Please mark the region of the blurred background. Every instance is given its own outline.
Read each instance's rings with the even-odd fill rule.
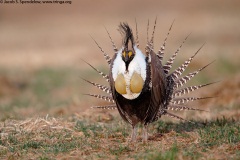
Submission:
[[[211,111],[202,113],[184,112],[182,117],[193,116],[198,119],[209,119],[222,116],[240,118],[240,16],[240,1],[236,0],[227,1],[221,0],[207,1],[209,0],[195,1],[186,0],[180,1],[160,1],[156,0],[144,1],[112,1],[108,0],[102,1],[72,0],[72,4],[0,4],[0,120],[2,121],[8,118],[19,119],[49,115],[54,116],[68,117],[74,115],[92,114],[93,110],[89,109],[93,105],[106,104],[105,102],[89,97],[85,97],[81,93],[101,93],[96,89],[79,78],[83,77],[95,82],[106,84],[103,79],[80,59],[82,58],[96,67],[108,73],[108,66],[100,51],[91,38],[91,35],[111,57],[113,53],[111,43],[103,26],[108,29],[118,47],[121,45],[121,36],[117,30],[120,22],[127,22],[135,29],[135,18],[137,18],[140,43],[140,48],[144,50],[146,42],[147,21],[150,20],[150,35],[152,30],[155,18],[158,17],[155,39],[155,51],[160,48],[171,24],[175,20],[166,48],[165,61],[171,56],[188,34],[192,33],[176,60],[175,66],[179,65],[190,56],[206,41],[205,46],[192,62],[186,73],[197,69],[214,60],[215,62],[192,80],[190,84],[201,84],[220,80],[222,82],[198,91],[193,95],[202,96],[216,96],[216,98],[189,104],[192,106]],[[113,114],[117,112],[107,112]]]

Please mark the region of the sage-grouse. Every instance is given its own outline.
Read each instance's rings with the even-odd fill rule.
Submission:
[[[188,74],[186,76],[180,77],[184,71],[203,46],[203,44],[196,52],[196,53],[187,60],[179,67],[169,74],[169,72],[178,53],[188,36],[184,40],[181,45],[165,64],[162,63],[167,39],[172,27],[170,27],[163,44],[155,54],[153,48],[154,34],[156,26],[156,19],[155,22],[152,34],[151,39],[147,39],[147,44],[144,52],[139,47],[137,24],[136,25],[136,38],[134,37],[131,29],[127,23],[120,23],[119,30],[123,38],[122,41],[122,45],[120,49],[117,48],[108,31],[106,30],[113,46],[114,54],[112,58],[99,46],[97,42],[93,39],[103,54],[110,68],[109,75],[105,74],[97,69],[87,62],[85,62],[101,75],[109,83],[110,87],[109,87],[83,79],[87,82],[107,93],[109,95],[85,94],[113,103],[105,106],[95,106],[92,108],[109,109],[117,109],[123,119],[132,125],[131,141],[136,142],[137,123],[143,124],[143,142],[146,142],[148,138],[147,128],[148,124],[158,120],[163,115],[165,115],[182,120],[182,118],[169,112],[169,110],[197,110],[202,111],[199,109],[191,108],[185,105],[188,102],[207,98],[209,97],[183,97],[181,96],[213,83],[186,87],[183,87],[187,82],[210,64],[210,63],[196,71]],[[149,24],[148,22],[147,33],[148,33]]]

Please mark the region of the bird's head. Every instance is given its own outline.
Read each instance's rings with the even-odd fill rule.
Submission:
[[[123,50],[122,53],[122,60],[127,64],[129,64],[133,58],[134,58],[135,54],[132,50]]]
[[[134,45],[135,45],[133,34],[131,29],[127,23],[121,23],[119,26],[119,30],[123,37],[123,45],[122,56],[122,60],[126,63],[127,67],[130,62],[131,62],[135,55]]]

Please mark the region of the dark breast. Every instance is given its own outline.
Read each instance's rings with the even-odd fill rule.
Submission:
[[[132,100],[127,99],[125,98],[115,90],[114,85],[111,85],[113,96],[120,114],[124,120],[129,122],[128,118],[131,119],[132,123],[144,122],[150,101],[151,93],[149,85],[150,81],[151,74],[150,70],[150,66],[148,64],[147,69],[147,74],[146,79],[144,84],[143,89],[140,95],[136,98]],[[114,84],[114,82],[112,78],[110,78],[111,84]]]

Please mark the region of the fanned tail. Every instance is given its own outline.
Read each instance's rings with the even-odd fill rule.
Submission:
[[[205,43],[195,52],[195,54],[188,59],[180,66],[171,73],[169,75],[169,72],[171,69],[176,57],[178,54],[183,45],[186,41],[190,35],[191,34],[187,35],[180,46],[170,58],[163,67],[164,72],[166,76],[168,84],[167,89],[167,94],[168,98],[166,99],[165,108],[164,106],[165,110],[159,111],[158,115],[166,115],[170,117],[179,119],[180,120],[184,120],[184,119],[178,116],[168,112],[167,110],[171,110],[180,111],[187,110],[204,111],[206,110],[204,110],[187,106],[185,104],[191,101],[201,100],[210,98],[214,98],[212,97],[179,97],[181,96],[189,93],[199,89],[206,86],[216,83],[216,82],[199,85],[195,85],[183,88],[177,89],[185,84],[192,78],[205,68],[214,62],[212,62],[203,67],[198,70],[188,74],[186,76],[180,77],[191,62],[194,58],[199,52],[201,50]],[[159,60],[162,61],[164,53],[165,45],[165,40],[164,43],[158,53]],[[165,38],[166,41],[169,34],[169,33],[168,32],[166,39]],[[171,26],[169,30],[170,32],[171,28]]]

